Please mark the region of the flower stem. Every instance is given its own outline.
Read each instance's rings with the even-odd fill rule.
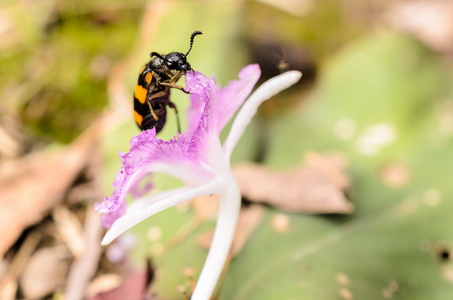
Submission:
[[[232,242],[236,227],[241,205],[241,197],[238,185],[237,184],[233,176],[229,181],[225,190],[220,196],[220,203],[217,223],[213,239],[207,258],[192,296],[191,300],[208,300],[212,294],[220,275],[228,255]]]

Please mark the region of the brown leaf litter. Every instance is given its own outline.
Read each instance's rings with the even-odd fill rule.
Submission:
[[[344,214],[351,213],[354,208],[353,204],[346,199],[345,193],[349,190],[351,183],[344,171],[345,165],[344,160],[336,156],[323,156],[313,153],[311,153],[306,156],[304,165],[288,170],[273,170],[269,168],[258,164],[246,163],[239,165],[234,168],[234,174],[238,182],[243,197],[251,202],[260,203],[264,203],[288,212],[319,213],[323,214],[334,213]]]

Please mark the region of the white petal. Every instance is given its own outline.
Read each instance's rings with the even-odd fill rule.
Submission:
[[[244,104],[238,113],[234,121],[228,136],[224,144],[224,150],[226,158],[229,160],[232,152],[240,138],[261,104],[275,95],[299,81],[302,75],[302,73],[298,71],[289,71],[270,79],[261,85],[249,98]]]
[[[162,192],[156,194],[150,195],[137,199],[127,206],[127,213],[131,213],[138,210],[145,208],[145,207],[164,199],[175,195],[184,193],[192,189],[191,187],[182,187],[184,188],[179,188]]]
[[[139,210],[127,214],[118,219],[113,223],[112,227],[108,230],[101,243],[103,245],[107,245],[120,235],[132,227],[156,213],[193,198],[200,195],[215,194],[220,192],[223,185],[221,181],[215,180],[205,185],[199,186],[155,203],[149,205]]]

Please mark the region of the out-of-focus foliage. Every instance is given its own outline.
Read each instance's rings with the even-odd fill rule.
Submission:
[[[76,2],[69,4],[68,2],[47,0],[37,2],[11,1],[1,7],[2,22],[5,29],[4,38],[0,43],[0,71],[1,107],[23,121],[24,126],[50,141],[70,142],[94,121],[108,101],[106,91],[106,82],[108,73],[112,64],[126,55],[134,40],[137,26],[135,21],[141,14],[141,10],[129,1],[127,5],[103,3]]]
[[[267,164],[276,167],[289,167],[299,162],[301,153],[308,151],[339,152],[347,158],[353,178],[353,195],[357,211],[349,217],[317,217],[288,214],[289,230],[284,234],[277,233],[271,219],[279,212],[271,210],[247,249],[231,266],[224,289],[225,297],[237,299],[287,299],[295,296],[306,299],[335,299],[339,296],[345,299],[447,299],[453,291],[450,275],[453,269],[448,254],[452,241],[450,233],[453,190],[449,178],[453,170],[449,161],[453,139],[452,131],[443,125],[451,115],[445,108],[451,106],[451,78],[440,60],[422,45],[410,38],[392,34],[370,35],[348,46],[325,65],[319,84],[307,104],[286,118],[278,121],[270,132],[269,151],[264,159]],[[250,269],[242,267],[251,262]]]
[[[347,22],[342,11],[344,5],[338,1],[323,1],[301,1],[298,3],[294,3],[294,14],[290,14],[285,11],[275,9],[275,7],[263,5],[262,3],[251,1],[248,6],[247,23],[246,29],[253,42],[268,43],[273,43],[282,46],[294,45],[299,47],[310,54],[317,62],[325,59],[340,47],[345,41],[350,39],[363,31],[363,27],[359,26],[360,24],[353,22]]]

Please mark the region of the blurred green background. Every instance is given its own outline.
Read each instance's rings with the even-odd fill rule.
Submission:
[[[317,216],[282,212],[267,206],[265,216],[239,256],[231,262],[220,296],[224,299],[449,299],[453,296],[453,264],[450,260],[452,243],[453,175],[453,3],[447,0],[419,1],[338,0],[252,1],[121,1],[3,0],[0,7],[0,130],[20,147],[13,147],[1,142],[1,162],[19,157],[50,145],[70,143],[102,116],[121,108],[102,136],[103,162],[102,180],[107,196],[111,191],[111,184],[120,166],[117,151],[128,151],[130,137],[139,133],[132,119],[132,93],[139,71],[151,52],[187,51],[191,32],[198,29],[205,34],[197,37],[189,57],[193,68],[207,75],[214,75],[222,86],[236,78],[240,69],[250,63],[259,63],[263,73],[262,80],[277,75],[286,68],[300,70],[305,74],[299,84],[264,104],[235,151],[233,161],[256,161],[277,169],[289,168],[299,164],[308,151],[341,153],[348,161],[355,212],[348,216]],[[186,268],[193,269],[195,279],[201,270],[206,253],[196,242],[198,236],[215,225],[215,220],[205,222],[189,233],[178,246],[164,251],[174,235],[194,217],[194,211],[175,208],[165,211],[134,228],[138,243],[131,255],[139,266],[149,255],[158,271],[151,289],[161,299],[183,299],[177,287],[188,283]],[[282,235],[272,227],[273,217],[281,214],[287,217],[291,229]],[[161,138],[171,138],[177,129],[174,115],[171,111]],[[156,177],[156,189],[164,190],[180,184],[166,177]],[[188,106],[186,95],[176,92],[171,95],[181,112]],[[157,240],[148,238],[149,228],[157,228],[163,235]]]

